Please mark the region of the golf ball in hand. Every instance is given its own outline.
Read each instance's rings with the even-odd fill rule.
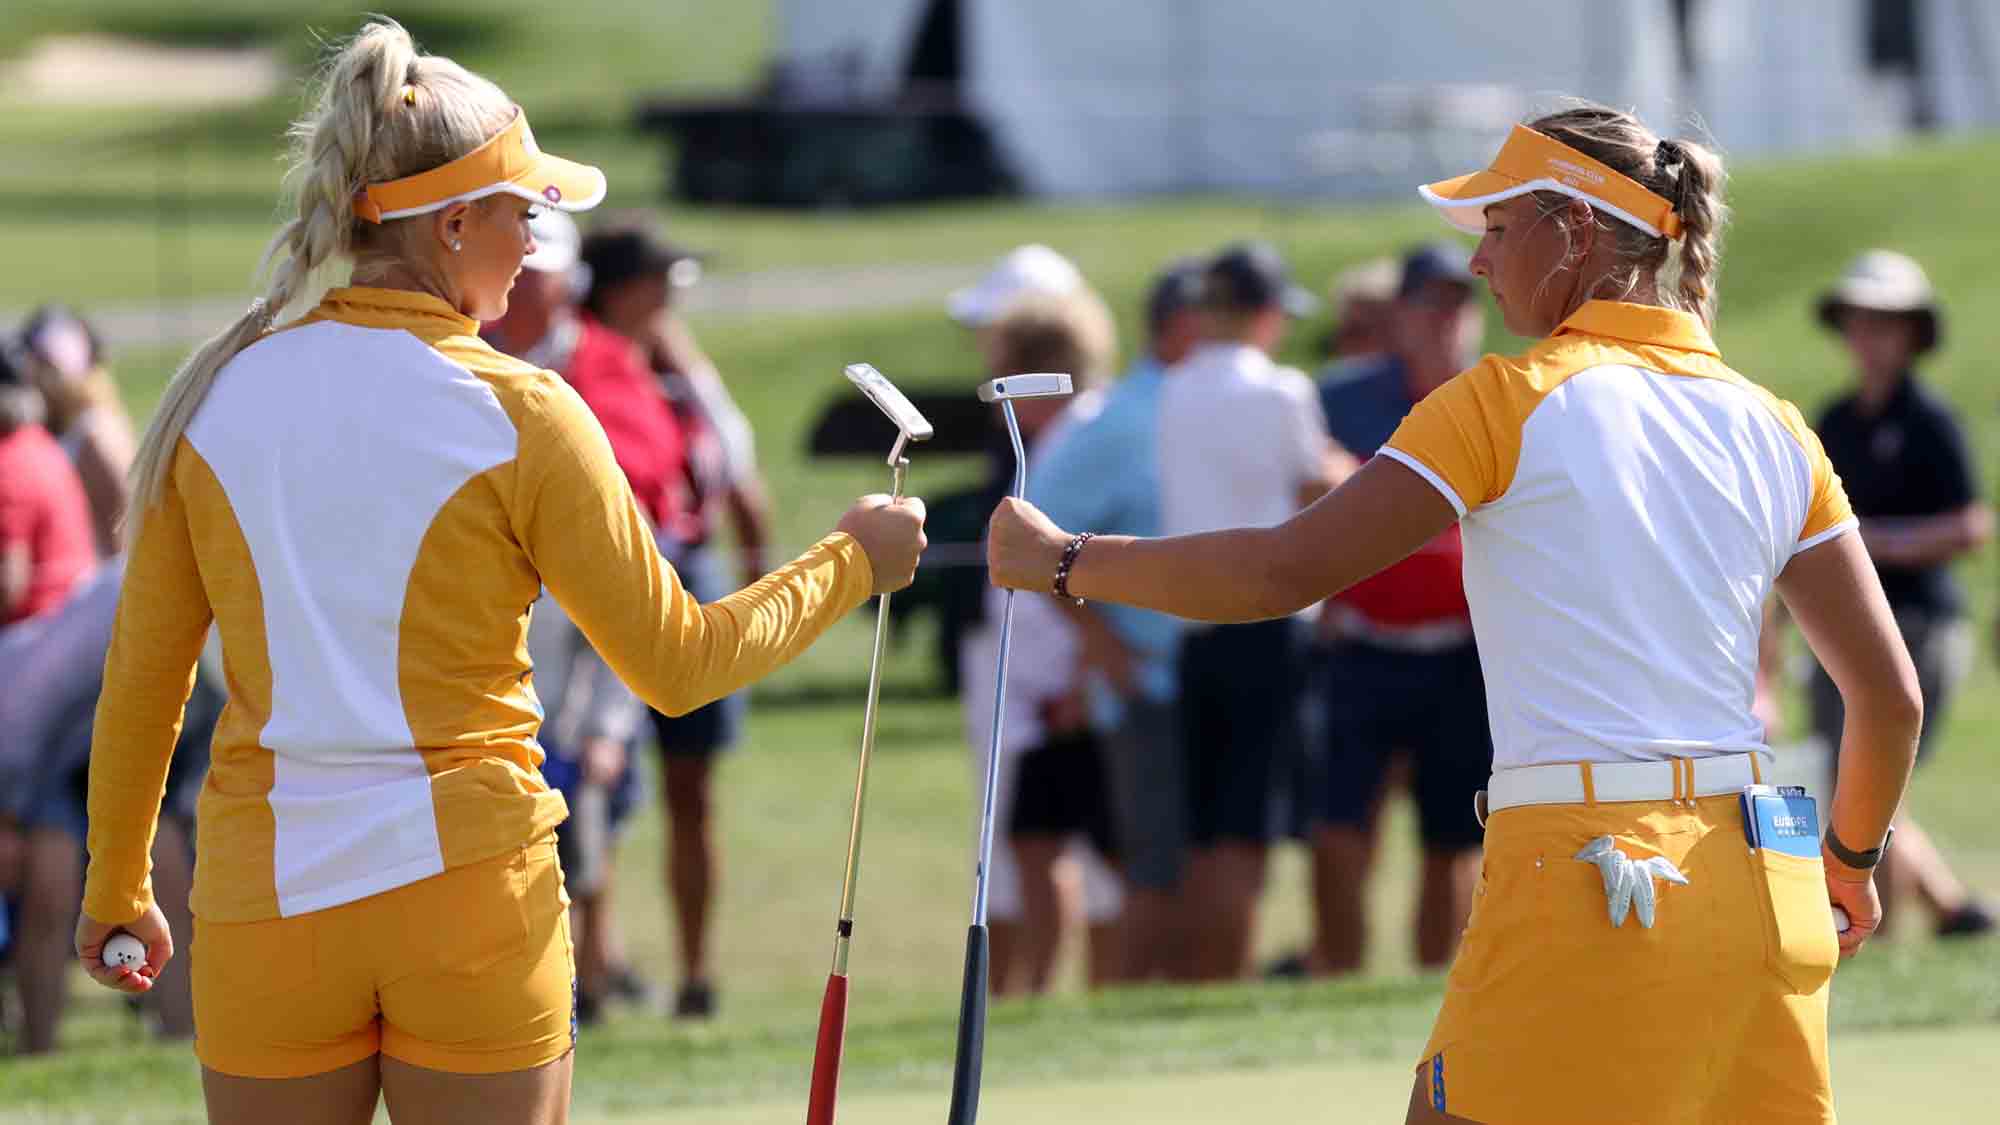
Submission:
[[[101,958],[104,965],[113,969],[124,968],[139,969],[147,963],[147,952],[145,944],[129,933],[120,933],[110,938],[103,947]]]
[[[1834,905],[1831,909],[1835,929],[1839,932],[1847,932],[1851,926],[1850,917],[1844,909]]]

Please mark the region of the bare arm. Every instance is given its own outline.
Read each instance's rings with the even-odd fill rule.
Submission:
[[[1354,455],[1343,447],[1329,440],[1320,461],[1319,471],[1315,476],[1301,485],[1297,500],[1301,508],[1308,507],[1338,487],[1359,470],[1361,464]]]
[[[32,555],[25,543],[8,544],[0,556],[0,616],[9,619],[16,615],[27,598],[33,575]]]
[[[90,504],[99,555],[106,557],[118,553],[124,546],[121,524],[131,498],[128,474],[134,451],[130,429],[121,416],[116,418],[100,417],[82,445],[77,467]]]
[[[748,476],[735,482],[729,489],[726,497],[727,507],[743,564],[745,582],[754,581],[766,572],[767,549],[770,539],[771,518],[769,497],[761,476],[753,470]]]
[[[1924,517],[1870,519],[1862,522],[1861,534],[1869,554],[1875,561],[1895,566],[1918,567],[1945,563],[1984,544],[1993,534],[1993,517],[1991,508],[1976,501],[1952,511]]]
[[[1456,520],[1456,512],[1443,495],[1404,464],[1377,456],[1333,491],[1284,524],[1271,528],[1246,528],[1164,539],[1096,537],[1080,555],[1068,581],[1071,592],[1086,599],[1117,602],[1206,622],[1243,622],[1278,617],[1301,610],[1408,556]],[[995,514],[988,549],[993,581],[1005,587],[1045,591],[1070,537],[1030,505],[1009,499]]]
[[[805,649],[832,623],[875,593],[907,586],[922,546],[920,501],[867,500],[842,519],[841,528],[777,571],[717,602],[704,605],[691,596],[654,546],[650,527],[619,470],[604,432],[572,389],[551,380],[523,426],[513,515],[520,539],[547,588],[618,676],[646,702],[669,715],[682,715],[767,675]]]
[[[1841,693],[1846,715],[1839,750],[1839,778],[1827,817],[1827,827],[1850,849],[1872,849],[1882,842],[1906,788],[1923,719],[1923,707],[1917,676],[1859,535],[1841,535],[1795,556],[1778,578],[1777,589],[1819,661]],[[1828,853],[1825,857],[1832,897],[1848,911],[1855,928],[1842,936],[1843,949],[1852,952],[1878,923],[1880,910],[1869,872],[1849,868]]]

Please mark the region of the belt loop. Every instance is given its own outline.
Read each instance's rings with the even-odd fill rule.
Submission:
[[[1761,772],[1761,768],[1759,760],[1760,756],[1757,752],[1751,751],[1749,756],[1753,774],[1753,781],[1757,784],[1762,784]]]
[[[1696,758],[1687,758],[1684,765],[1685,785],[1684,802],[1689,807],[1693,807],[1696,802],[1696,782],[1695,778],[1696,766]]]
[[[1591,762],[1579,762],[1585,805],[1593,805],[1597,803],[1594,786],[1594,782]]]
[[[1675,757],[1669,759],[1672,771],[1672,778],[1673,790],[1670,802],[1678,807],[1682,802],[1682,778],[1681,769],[1682,759]]]

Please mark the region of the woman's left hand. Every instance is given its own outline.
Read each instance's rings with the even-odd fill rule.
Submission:
[[[1031,504],[1011,497],[1002,500],[990,521],[987,548],[990,580],[998,587],[1043,592],[1050,590],[1058,566],[1071,537]]]
[[[165,918],[156,903],[136,919],[120,925],[110,925],[81,914],[76,931],[75,946],[79,962],[87,974],[98,983],[118,991],[136,994],[148,991],[174,953],[173,940]],[[129,933],[145,944],[147,949],[147,963],[136,968],[107,966],[102,959],[104,944],[118,932]]]

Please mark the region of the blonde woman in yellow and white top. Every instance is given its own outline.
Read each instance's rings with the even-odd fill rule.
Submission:
[[[1161,540],[1075,539],[1028,506],[1009,502],[996,514],[989,547],[995,581],[1224,622],[1280,615],[1313,603],[1407,555],[1456,520],[1463,526],[1466,588],[1479,641],[1495,747],[1481,888],[1412,1092],[1408,1121],[1557,1123],[1831,1122],[1826,1055],[1827,985],[1839,953],[1857,950],[1880,916],[1870,872],[1906,783],[1922,712],[1916,681],[1838,480],[1800,413],[1723,364],[1710,333],[1724,204],[1720,161],[1697,143],[1660,139],[1627,113],[1582,105],[1516,128],[1488,169],[1423,190],[1455,226],[1482,234],[1473,269],[1487,280],[1512,331],[1540,341],[1516,357],[1489,356],[1426,398],[1373,460],[1318,504],[1281,526]],[[1761,607],[1774,589],[1786,602],[1847,702],[1839,787],[1823,816],[1825,857],[1805,810],[1785,807],[1755,848],[1741,818],[1746,788],[1763,781],[1766,749],[1752,708]],[[1838,936],[1831,903],[1852,919]]]
[[[526,223],[537,206],[588,209],[604,196],[602,173],[540,152],[521,112],[497,87],[443,58],[420,55],[400,26],[377,21],[341,49],[324,72],[316,108],[297,127],[297,209],[272,244],[272,286],[245,317],[194,355],[168,390],[135,465],[135,533],[97,721],[90,787],[90,863],[76,945],[84,967],[110,987],[143,992],[173,949],[150,888],[146,860],[167,763],[199,648],[212,620],[220,633],[230,692],[200,804],[193,961],[198,1046],[211,1122],[367,1123],[381,1095],[399,1121],[546,1123],[566,1120],[573,1035],[573,963],[552,829],[566,809],[538,772],[540,714],[525,645],[530,607],[545,586],[625,681],[656,708],[681,714],[769,673],[872,594],[907,584],[922,546],[922,505],[864,497],[826,539],[755,585],[711,605],[697,605],[665,562],[596,421],[560,377],[492,351],[477,335],[479,320],[498,318],[532,240]],[[350,259],[354,284],[331,291],[304,317],[274,328],[271,315],[302,296],[310,272]],[[101,947],[119,929],[148,944],[146,966],[107,969]]]

